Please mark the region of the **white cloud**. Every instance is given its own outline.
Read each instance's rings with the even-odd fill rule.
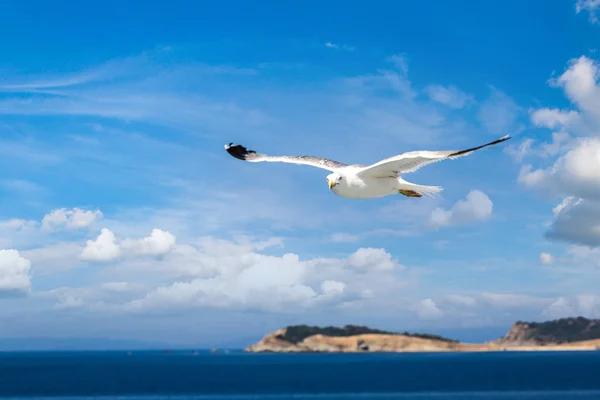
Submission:
[[[573,110],[567,111],[556,109],[542,108],[534,111],[531,115],[531,120],[534,125],[545,127],[550,129],[554,129],[572,123],[578,119],[579,113]]]
[[[121,250],[119,245],[113,232],[106,228],[103,228],[98,236],[95,240],[88,240],[87,243],[80,256],[81,259],[87,261],[100,262],[115,261],[121,254]]]
[[[86,245],[81,254],[80,259],[88,261],[99,261],[104,262],[117,260],[120,256],[129,257],[162,256],[172,251],[176,243],[176,239],[174,235],[167,231],[155,228],[148,237],[137,239],[124,239],[119,241],[111,230],[104,227],[98,237],[94,240],[88,240]]]
[[[348,262],[349,266],[358,270],[366,271],[373,270],[391,270],[403,267],[397,263],[385,249],[379,248],[360,248],[348,258]]]
[[[578,303],[578,307],[582,314],[587,316],[590,318],[596,318],[600,317],[600,296],[596,294],[586,294],[582,295],[578,295],[577,298]]]
[[[473,101],[473,97],[465,93],[454,86],[445,87],[440,85],[430,85],[424,88],[424,92],[428,95],[430,99],[434,101],[455,109],[459,109],[463,108],[471,102]]]
[[[600,138],[581,138],[574,142],[571,149],[564,155],[558,158],[554,165],[545,169],[534,170],[531,165],[524,166],[521,170],[518,178],[518,182],[529,188],[546,191],[556,195],[571,196],[600,199]]]
[[[77,208],[69,209],[62,208],[60,209],[56,209],[45,215],[42,220],[42,230],[48,232],[63,228],[74,230],[91,227],[96,221],[101,219],[104,216],[100,210],[94,210],[94,211]]]
[[[582,56],[577,59],[572,59],[569,63],[568,69],[559,77],[550,82],[555,86],[562,88],[567,96],[578,108],[584,117],[591,117],[597,124],[600,119],[600,89],[597,83],[599,69],[597,63],[593,60],[584,56]]]
[[[534,146],[535,140],[530,138],[523,139],[519,145],[515,147],[515,145],[509,145],[505,148],[505,152],[518,162],[523,162],[524,158],[533,156],[537,157],[546,158],[567,152],[571,147],[574,142],[571,136],[568,132],[560,131],[551,133],[552,141],[542,143],[538,146]]]
[[[559,155],[550,166],[536,168],[531,164],[524,165],[521,169],[517,181],[525,187],[551,196],[564,198],[553,210],[554,217],[545,236],[550,239],[562,241],[573,244],[596,247],[600,245],[600,136],[600,87],[598,83],[599,69],[597,63],[588,57],[583,56],[569,61],[568,66],[564,73],[550,81],[551,85],[562,89],[576,109],[569,111],[552,108],[542,108],[532,113],[532,123],[552,129],[560,129],[552,134],[552,142],[543,144],[537,154],[545,156]],[[578,11],[587,7],[591,12],[598,5],[591,1],[579,1]],[[571,139],[571,133],[577,137]]]
[[[478,190],[472,190],[467,194],[466,198],[455,203],[450,210],[445,210],[439,207],[433,210],[430,216],[430,222],[433,227],[440,227],[464,224],[476,221],[482,221],[487,219],[492,215],[493,203],[486,194]]]
[[[328,281],[323,281],[321,284],[321,292],[322,292],[324,296],[334,296],[339,294],[339,295],[343,294],[346,284],[342,282],[327,280]]]
[[[551,254],[543,252],[539,255],[539,259],[542,264],[546,265],[550,265],[554,263],[554,258]]]
[[[443,317],[444,313],[431,298],[427,298],[422,300],[414,306],[414,311],[420,319],[425,320],[434,320],[439,319]]]
[[[589,18],[590,22],[594,23],[598,23],[598,18],[596,13],[596,9],[600,8],[600,0],[577,0],[575,6],[577,15],[584,10],[589,12]]]
[[[596,318],[600,317],[600,296],[595,294],[581,294],[571,297],[573,298],[560,297],[546,308],[543,310],[542,314],[548,318],[557,318],[572,317],[576,315],[580,315],[589,318]]]
[[[564,297],[560,297],[546,308],[542,311],[542,315],[546,316],[547,318],[554,319],[562,318],[567,317],[573,317],[575,311],[568,300]]]
[[[158,229],[153,229],[150,236],[140,239],[126,239],[121,242],[121,248],[125,251],[129,251],[138,255],[150,255],[154,256],[159,255],[163,255],[171,251],[176,242],[175,236],[169,232]]]
[[[205,307],[243,309],[257,309],[284,312],[291,310],[297,311],[309,308],[340,305],[345,302],[371,298],[365,294],[382,294],[401,284],[395,274],[403,269],[384,249],[360,248],[344,259],[332,258],[316,258],[304,261],[292,253],[275,256],[258,253],[255,243],[237,243],[212,239],[195,251],[196,267],[193,279],[158,287],[143,296],[124,305],[126,310],[138,312],[148,312],[178,308]],[[163,262],[172,263],[167,257]]]
[[[580,199],[570,197],[566,199],[554,209],[555,215],[554,219],[549,229],[545,234],[547,238],[554,240],[558,240],[574,244],[595,247],[600,246],[600,202]]]
[[[13,218],[8,220],[0,220],[0,248],[20,248],[23,246],[30,246],[38,242],[41,236],[39,228],[39,224],[38,221]]]
[[[326,47],[338,50],[354,51],[355,49],[355,47],[346,45],[341,45],[333,43],[328,41],[325,44]]]
[[[29,260],[21,256],[18,250],[11,249],[6,250],[0,250],[0,294],[21,294],[28,293],[31,288],[31,278],[30,274],[31,264]]]
[[[226,132],[243,127],[250,130],[252,126],[261,126],[270,120],[269,116],[251,108],[245,109],[230,101],[221,102],[198,93],[194,85],[208,76],[216,80],[218,76],[255,76],[256,70],[228,66],[210,65],[199,62],[173,65],[170,61],[166,68],[163,62],[170,51],[162,49],[124,59],[114,59],[90,70],[62,76],[34,78],[21,82],[1,85],[0,90],[8,95],[1,101],[0,113],[19,115],[79,115],[113,119],[141,121],[178,129],[190,129],[207,128]],[[33,92],[46,94],[46,96],[24,98],[13,94],[19,92]]]
[[[107,291],[114,292],[128,292],[132,290],[132,289],[135,285],[132,284],[128,282],[105,282],[100,285],[100,288]]]
[[[497,135],[504,135],[516,131],[516,122],[521,109],[514,101],[514,100],[504,93],[492,87],[492,93],[488,99],[482,103],[478,115],[479,120],[488,132]]]
[[[504,151],[514,159],[515,161],[520,162],[528,155],[530,154],[533,146],[534,140],[529,138],[523,140],[517,147],[511,144],[505,147]]]

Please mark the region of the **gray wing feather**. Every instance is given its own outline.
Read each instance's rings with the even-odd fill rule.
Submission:
[[[250,162],[280,162],[307,165],[333,171],[338,168],[346,166],[347,164],[332,160],[313,156],[270,156],[258,153],[253,150],[249,150],[245,147],[241,145],[234,145],[230,143],[224,147],[230,155],[238,159]]]
[[[507,135],[497,140],[480,146],[462,150],[438,151],[416,151],[403,153],[399,155],[388,158],[366,167],[357,175],[367,175],[372,177],[394,176],[403,173],[413,172],[422,167],[445,159],[453,159],[465,156],[477,150],[503,142],[511,138]]]

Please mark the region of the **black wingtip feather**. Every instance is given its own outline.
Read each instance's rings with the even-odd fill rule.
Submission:
[[[243,160],[247,160],[251,154],[256,154],[256,152],[252,150],[247,150],[247,148],[241,145],[233,145],[233,143],[229,143],[229,144],[225,146],[226,151],[232,156],[238,159]]]
[[[479,146],[472,148],[459,151],[455,152],[448,157],[454,157],[462,155],[466,153],[469,153],[473,151],[478,150],[482,148],[498,144],[505,141],[509,140],[511,137],[510,135],[506,135],[501,138],[489,143]]]

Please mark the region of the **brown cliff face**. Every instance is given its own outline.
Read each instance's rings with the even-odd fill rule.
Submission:
[[[400,334],[386,333],[369,333],[331,336],[318,333],[304,337],[300,336],[293,339],[285,339],[291,336],[290,332],[294,327],[282,329],[267,335],[257,343],[246,348],[247,352],[413,352],[436,351],[475,351],[490,347],[486,345],[479,345],[465,344],[443,338],[435,339]]]
[[[502,339],[482,344],[473,344],[463,343],[434,335],[412,334],[408,333],[400,334],[358,326],[332,327],[323,328],[303,325],[291,326],[266,335],[257,343],[246,348],[246,352],[286,352],[290,353],[307,352],[450,352],[473,351],[500,351],[504,350],[525,351],[600,350],[600,320],[590,320],[579,317],[537,323],[516,322]]]
[[[529,346],[533,345],[542,346],[563,344],[596,340],[600,339],[600,320],[592,320],[581,317],[575,318],[566,318],[538,323],[536,322],[518,322],[514,323],[506,335],[495,342],[504,345],[510,345]]]

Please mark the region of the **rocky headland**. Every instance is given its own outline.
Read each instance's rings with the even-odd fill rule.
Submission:
[[[503,338],[484,343],[466,343],[435,335],[404,332],[400,333],[384,331],[363,326],[325,327],[302,325],[290,326],[266,335],[258,342],[246,348],[246,352],[285,352],[289,353],[308,352],[442,352],[505,351],[509,350],[520,351],[600,350],[600,321],[578,317],[542,322],[515,322]]]

